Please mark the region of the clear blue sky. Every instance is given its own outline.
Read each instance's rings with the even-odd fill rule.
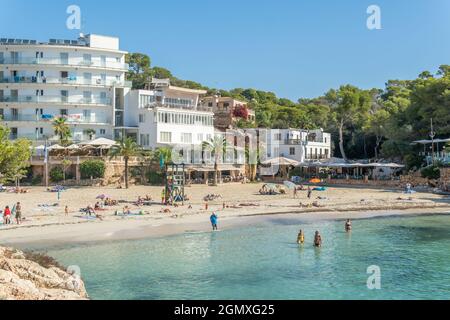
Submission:
[[[208,86],[229,89],[237,87],[251,87],[274,92],[280,96],[295,100],[301,97],[314,97],[342,84],[350,83],[364,88],[383,87],[387,79],[412,79],[424,70],[434,71],[442,64],[450,64],[450,0],[350,0],[341,1],[309,0],[226,0],[186,0],[156,1],[128,0],[124,1],[86,0],[0,0],[0,37],[28,38],[45,41],[51,38],[76,38],[79,32],[66,29],[66,7],[71,4],[80,5],[82,12],[82,32],[117,36],[121,38],[121,49],[133,52],[142,52],[151,55],[152,64],[168,68],[178,77],[200,82]],[[366,8],[372,4],[380,5],[382,12],[382,30],[369,31],[366,27]]]

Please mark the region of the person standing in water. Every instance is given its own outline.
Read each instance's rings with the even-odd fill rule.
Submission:
[[[302,230],[300,230],[297,238],[297,243],[300,244],[304,244],[304,234]]]
[[[350,219],[347,219],[346,223],[345,224],[345,231],[348,232],[346,233],[351,232],[352,228],[352,223]]]
[[[210,218],[211,223],[213,230],[213,231],[217,231],[218,229],[217,222],[218,224],[218,217],[216,213],[214,211]]]
[[[320,231],[316,231],[314,239],[314,246],[317,247],[321,247],[322,245],[322,238],[319,232]]]

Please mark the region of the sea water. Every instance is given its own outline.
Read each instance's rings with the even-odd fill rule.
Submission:
[[[92,299],[450,299],[450,215],[427,215],[410,217],[394,217],[353,220],[353,231],[349,234],[344,231],[344,221],[304,222],[300,219],[288,219],[281,217],[274,217],[253,226],[237,227],[219,232],[190,233],[162,238],[133,241],[125,241],[52,249],[48,253],[64,264],[79,266],[89,294]],[[377,266],[380,271],[378,280],[382,288],[370,290],[366,284],[373,273],[368,273],[369,266]],[[315,230],[321,231],[324,247],[317,249],[312,246]],[[304,246],[296,245],[297,233],[300,228],[304,230],[306,237]]]

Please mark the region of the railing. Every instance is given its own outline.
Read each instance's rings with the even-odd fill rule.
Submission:
[[[0,121],[13,122],[36,122],[43,121],[47,122],[49,121],[53,121],[53,119],[59,117],[63,117],[60,115],[45,115],[45,117],[40,115],[22,115],[6,115],[0,116]],[[67,118],[67,124],[82,124],[84,123],[89,124],[107,124],[111,123],[111,119],[104,117],[88,117],[69,115]]]
[[[83,61],[76,63],[71,62],[67,59],[53,58],[20,58],[6,58],[0,59],[0,64],[9,64],[32,65],[59,65],[75,67],[86,67],[103,68],[123,70],[129,70],[129,65],[125,63],[113,62],[106,62],[108,63],[89,61]]]
[[[285,139],[284,142],[287,145],[308,145],[310,143],[325,143],[325,141],[318,141],[320,140],[314,141],[298,139]]]
[[[98,97],[88,98],[78,98],[59,96],[36,96],[31,95],[27,96],[0,96],[0,103],[51,103],[74,104],[102,105],[111,105],[111,98],[102,98]]]
[[[19,76],[13,77],[0,79],[0,83],[5,83],[12,84],[16,83],[21,84],[34,84],[32,83],[41,84],[53,84],[82,85],[109,86],[113,86],[132,87],[132,81],[124,81],[108,80],[94,79],[96,80],[89,79],[65,78],[52,78],[24,77]]]

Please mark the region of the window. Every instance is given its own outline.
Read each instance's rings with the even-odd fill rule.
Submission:
[[[67,116],[68,114],[68,110],[66,109],[60,109],[60,115],[63,116]]]
[[[211,134],[206,134],[206,140],[209,141],[211,140],[212,136]]]
[[[101,61],[101,65],[102,67],[106,67],[106,56],[103,55],[100,57]]]
[[[172,141],[172,136],[171,132],[160,132],[160,142],[163,143],[171,143]]]
[[[92,92],[88,91],[84,91],[83,94],[83,102],[86,103],[90,103],[92,100]]]
[[[106,129],[101,129],[99,130],[100,134],[101,135],[106,135]]]
[[[68,100],[68,91],[66,90],[61,90],[61,102],[67,102]]]
[[[67,53],[60,53],[60,56],[61,64],[65,65],[69,64],[69,54]]]
[[[140,134],[140,144],[143,146],[149,146],[150,143],[149,134]]]
[[[181,143],[192,143],[192,133],[182,133],[181,136]]]
[[[91,110],[83,110],[83,117],[85,121],[89,121],[91,118]]]
[[[83,54],[83,64],[87,65],[91,65],[92,63],[92,58],[91,54]]]
[[[274,140],[277,141],[281,141],[282,139],[282,134],[280,133],[276,133],[274,136]]]
[[[295,147],[291,147],[290,150],[290,155],[295,155]]]
[[[139,114],[139,123],[145,123],[145,114]]]
[[[197,139],[199,142],[203,142],[204,140],[203,139],[203,135],[204,134],[200,133],[197,135]]]
[[[61,74],[61,78],[66,79],[69,77],[68,72],[66,71],[61,71],[60,76]]]
[[[150,105],[156,101],[155,96],[149,95],[141,95],[140,98],[140,108],[150,107]]]

